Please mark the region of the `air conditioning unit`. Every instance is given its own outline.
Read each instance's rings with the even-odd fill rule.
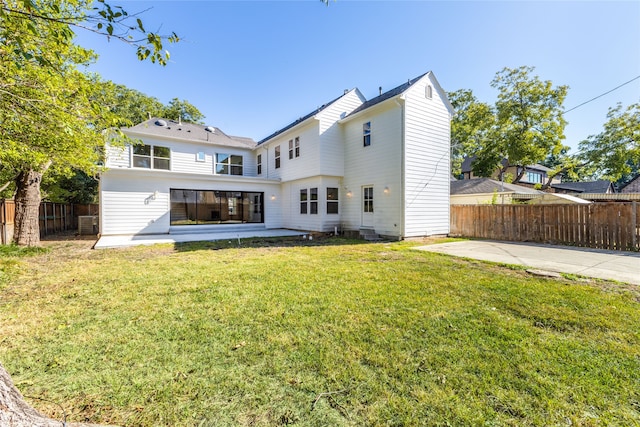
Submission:
[[[78,235],[94,235],[98,234],[98,216],[78,216]]]

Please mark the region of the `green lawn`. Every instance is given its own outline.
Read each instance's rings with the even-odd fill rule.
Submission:
[[[53,244],[50,251],[0,257],[0,317],[0,359],[23,394],[59,403],[65,408],[69,420],[132,426],[280,426],[408,426],[451,425],[455,426],[640,425],[640,292],[634,287],[611,283],[539,279],[519,270],[413,250],[409,242],[368,244],[336,238],[300,244],[289,240],[254,241],[211,243],[96,251],[72,242]],[[52,416],[61,417],[61,409],[52,403],[30,399],[31,404]]]

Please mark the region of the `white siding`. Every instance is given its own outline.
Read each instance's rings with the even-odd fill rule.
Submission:
[[[360,115],[345,122],[342,131],[345,147],[345,173],[340,198],[344,200],[342,212],[342,222],[345,228],[352,230],[358,230],[362,224],[362,187],[372,185],[374,189],[374,229],[379,234],[398,237],[402,236],[402,192],[401,179],[402,161],[401,136],[402,110],[398,103],[388,102],[371,108]],[[364,122],[371,122],[371,146],[363,147],[363,126]],[[346,192],[352,192],[351,198],[346,196]],[[385,186],[389,189],[388,193],[384,193]]]
[[[130,167],[130,146],[119,147],[111,146],[107,144],[106,149],[106,166],[112,168],[126,168]]]
[[[263,154],[262,164],[263,172],[262,176],[272,179],[280,179],[283,181],[289,181],[314,176],[319,174],[319,143],[318,120],[310,120],[308,124],[300,127],[296,127],[284,133],[265,146],[260,146],[253,155],[255,164],[257,154]],[[300,156],[289,159],[289,140],[295,140],[296,136],[300,138]],[[280,145],[280,168],[275,169],[275,147]]]
[[[283,228],[282,219],[280,185],[276,182],[259,182],[254,179],[203,177],[195,175],[180,175],[169,172],[114,169],[104,173],[101,177],[101,234],[106,235],[131,234],[160,234],[169,232],[170,222],[170,189],[185,189],[260,192],[264,192],[264,209],[265,227],[270,228]]]
[[[171,156],[170,167],[172,172],[189,173],[194,173],[208,175],[214,175],[214,169],[215,153],[223,153],[243,156],[243,176],[256,176],[256,162],[255,155],[251,149],[245,149],[237,147],[217,146],[212,144],[198,143],[192,143],[184,141],[165,140],[158,138],[145,137],[140,139],[147,145],[168,147],[171,151]],[[129,168],[131,163],[131,147],[127,145],[124,149],[112,147],[108,151],[107,166],[113,168],[120,168],[124,167]],[[200,162],[196,160],[198,152],[205,152],[205,162]]]
[[[319,166],[321,175],[344,176],[344,143],[340,126],[337,121],[343,118],[362,104],[365,100],[358,90],[354,89],[349,92],[318,114],[320,139]]]
[[[440,94],[436,89],[437,85],[430,74],[417,82],[405,92],[405,237],[439,234],[449,234],[450,157],[450,115]],[[426,99],[425,90],[428,84],[432,86],[433,99]]]
[[[340,189],[341,185],[341,178],[321,176],[311,178],[287,182],[282,184],[282,194],[283,218],[287,228],[298,230],[303,230],[323,232],[329,232],[334,230],[334,227],[339,227],[341,223],[340,214],[343,203],[342,194],[339,195],[338,206],[339,214],[327,214],[327,187],[336,188]],[[308,197],[311,196],[309,192],[311,188],[317,188],[318,192],[318,214],[310,214],[310,197],[307,202],[308,214],[300,214],[300,191],[306,188]]]

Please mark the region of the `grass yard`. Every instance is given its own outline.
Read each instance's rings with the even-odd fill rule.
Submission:
[[[63,418],[59,406],[35,398],[56,402],[66,409],[67,420],[131,426],[455,426],[640,425],[640,293],[636,287],[610,283],[533,278],[521,270],[413,250],[410,242],[366,244],[340,238],[301,243],[289,240],[243,241],[241,249],[228,243],[203,243],[97,251],[89,250],[86,242],[57,242],[47,251],[16,253],[7,250],[0,259],[0,360],[31,404],[51,416]]]

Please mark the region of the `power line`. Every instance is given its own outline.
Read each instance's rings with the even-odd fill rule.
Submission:
[[[563,111],[565,114],[578,108],[597,99],[614,91],[638,79],[640,79],[640,75],[608,91],[595,97],[576,106],[568,110]]]

